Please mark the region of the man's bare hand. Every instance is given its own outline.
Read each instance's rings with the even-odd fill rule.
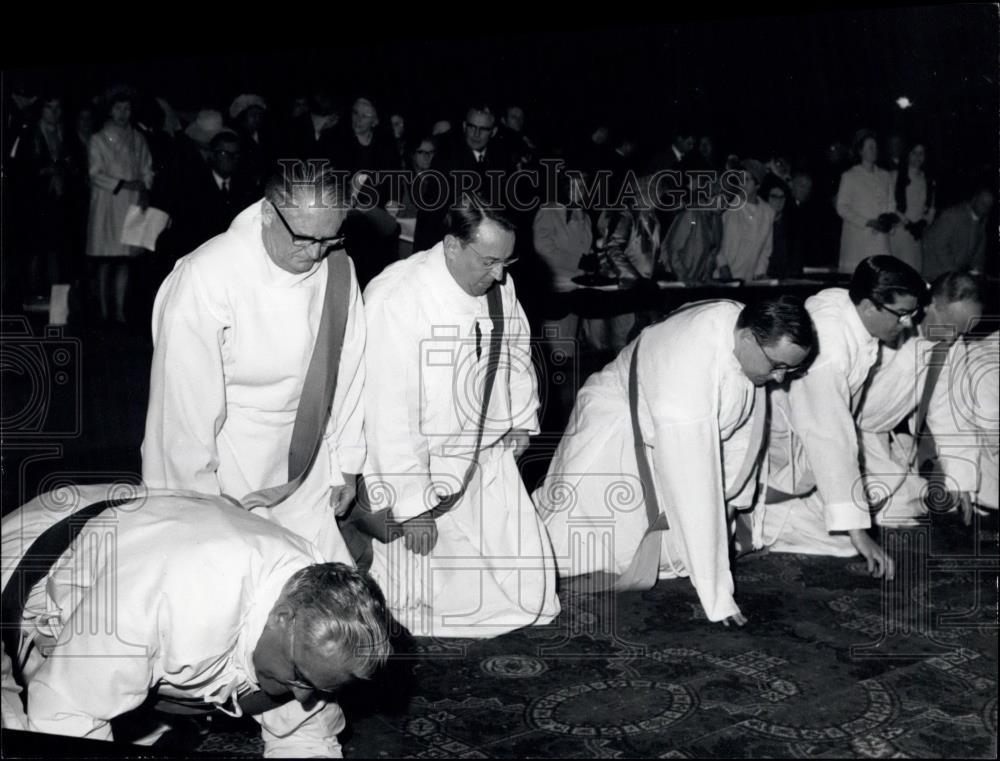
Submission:
[[[512,448],[515,459],[521,456],[530,444],[529,433],[523,429],[513,429],[505,435],[503,442],[506,447]]]
[[[875,540],[871,538],[865,530],[855,529],[848,532],[853,545],[866,560],[869,573],[876,578],[884,577],[888,580],[894,579],[894,562]]]
[[[356,474],[343,473],[344,484],[332,487],[330,498],[330,506],[334,509],[335,515],[339,517],[344,515],[348,511],[356,496],[356,488],[357,478]]]
[[[410,551],[423,556],[429,555],[436,544],[438,537],[436,523],[433,519],[425,517],[417,517],[400,524],[400,528],[405,548]]]
[[[729,629],[731,623],[739,627],[744,626],[749,620],[740,612],[738,612],[722,620],[723,625]]]

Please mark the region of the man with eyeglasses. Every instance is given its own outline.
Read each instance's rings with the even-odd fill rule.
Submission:
[[[192,162],[176,179],[171,207],[172,225],[164,234],[178,256],[189,253],[211,238],[226,231],[238,213],[259,197],[249,185],[241,171],[241,139],[234,131],[222,130],[212,138],[208,146],[208,162]]]
[[[337,529],[336,516],[348,510],[364,460],[363,407],[365,324],[360,293],[340,230],[346,214],[345,190],[339,176],[327,170],[310,175],[276,173],[267,183],[264,198],[241,212],[228,230],[181,259],[159,289],[153,313],[154,352],[150,380],[150,394],[142,452],[144,481],[151,487],[189,490],[212,495],[225,494],[313,542],[328,561],[350,562],[350,555]],[[344,321],[321,342],[320,337],[338,314]],[[334,344],[338,333],[342,338],[338,361]]]
[[[549,623],[559,612],[551,553],[544,530],[521,480],[516,461],[539,428],[537,383],[531,359],[529,326],[506,269],[513,261],[515,238],[512,222],[471,193],[449,211],[444,239],[432,248],[390,266],[368,286],[364,293],[368,335],[365,432],[369,449],[364,478],[367,501],[360,498],[350,518],[371,538],[371,573],[384,590],[390,611],[416,636],[491,638],[524,626]]]
[[[315,547],[292,532],[254,516],[224,497],[107,484],[63,487],[44,494],[5,516],[2,523],[3,575],[3,727],[72,737],[152,745],[181,716],[221,711],[231,716],[252,715],[260,723],[265,757],[341,757],[338,735],[345,719],[333,699],[340,688],[357,679],[367,679],[384,664],[390,652],[383,595],[368,576],[344,564],[326,563]],[[111,719],[127,715],[112,731]]]
[[[869,533],[872,523],[870,499],[878,500],[876,493],[864,489],[856,415],[866,406],[882,348],[894,346],[906,330],[913,328],[927,295],[926,284],[910,266],[892,256],[880,255],[864,259],[855,270],[849,289],[833,288],[824,290],[806,300],[806,306],[816,326],[820,351],[807,373],[792,380],[786,389],[775,389],[771,394],[772,405],[767,503],[753,511],[753,546],[757,549],[766,546],[772,551],[847,556],[862,554],[873,577],[894,577],[894,561]]]
[[[414,251],[428,250],[443,238],[445,213],[458,201],[457,193],[472,191],[480,195],[491,205],[505,205],[504,199],[491,197],[496,180],[491,180],[487,173],[499,174],[501,189],[505,175],[512,169],[511,157],[495,139],[498,129],[492,108],[484,103],[475,103],[468,108],[462,126],[462,139],[449,150],[436,157],[433,169],[444,173],[441,182],[445,187],[438,187],[433,183],[425,183],[423,197],[416,199],[419,210],[414,238]],[[444,195],[438,198],[440,190]]]
[[[591,376],[579,393],[569,427],[560,442],[545,480],[533,496],[551,538],[560,577],[573,580],[581,591],[636,590],[651,587],[659,579],[690,578],[708,621],[741,626],[747,622],[735,599],[729,552],[729,512],[750,507],[761,489],[759,467],[766,428],[766,385],[802,370],[813,351],[816,335],[801,299],[785,296],[748,305],[726,300],[699,302],[681,308],[661,322],[647,328],[601,371]],[[642,569],[646,543],[652,542],[649,568]]]

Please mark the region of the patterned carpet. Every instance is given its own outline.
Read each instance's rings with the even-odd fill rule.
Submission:
[[[928,527],[895,532],[888,540],[900,567],[895,582],[870,579],[861,561],[764,553],[742,558],[735,568],[739,602],[751,621],[742,631],[706,621],[688,581],[661,581],[653,591],[610,597],[563,595],[563,614],[550,626],[523,630],[492,641],[415,640],[380,681],[344,697],[351,727],[342,739],[347,757],[400,758],[518,758],[884,757],[995,758],[997,753],[997,525],[995,516],[981,520],[974,533],[947,516]],[[257,755],[261,750],[253,721],[213,720],[197,751]]]
[[[936,515],[933,526],[896,532],[887,541],[899,565],[898,580],[887,584],[869,577],[858,560],[763,554],[742,558],[735,567],[738,600],[751,622],[741,631],[705,621],[689,581],[662,581],[651,592],[600,598],[563,594],[563,614],[552,624],[491,640],[410,641],[378,681],[343,696],[350,723],[342,739],[347,757],[399,758],[628,757],[955,757],[996,758],[998,523],[994,513],[971,530]],[[64,384],[77,404],[74,414],[61,414],[56,402],[67,395],[53,385],[52,402],[12,383],[3,392],[4,420],[37,406],[46,421],[4,441],[3,510],[21,503],[58,477],[85,483],[137,478],[150,349],[147,335],[138,332],[70,335],[68,345],[86,366]],[[151,755],[189,756],[198,753],[259,757],[262,749],[254,720],[232,720],[220,715],[166,735]],[[7,743],[2,755],[94,756],[94,749],[56,752],[30,736],[17,753]],[[544,473],[545,457],[526,457],[525,481],[532,484]],[[134,745],[99,753],[139,755]],[[62,345],[46,338],[56,360]]]

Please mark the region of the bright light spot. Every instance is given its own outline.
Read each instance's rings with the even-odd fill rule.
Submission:
[[[908,97],[904,96],[900,96],[895,102],[899,108],[904,109],[910,108],[913,104]]]

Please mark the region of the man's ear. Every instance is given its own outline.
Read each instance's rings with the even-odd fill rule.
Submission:
[[[461,244],[458,238],[449,234],[446,234],[443,239],[443,246],[445,255],[447,259],[454,259],[457,254],[457,249],[461,247]]]
[[[858,303],[859,311],[868,316],[877,310],[875,303],[869,298],[865,297]]]

